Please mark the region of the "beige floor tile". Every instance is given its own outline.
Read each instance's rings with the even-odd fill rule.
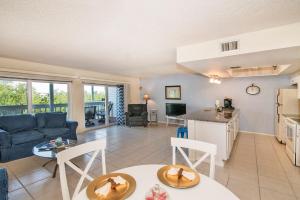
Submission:
[[[33,183],[44,179],[49,177],[53,175],[47,170],[43,168],[32,171],[26,172],[24,174],[20,173],[17,176],[20,182],[25,186]]]
[[[299,192],[300,178],[300,169],[293,166],[286,155],[284,145],[278,143],[273,137],[249,134],[239,134],[237,139],[234,144],[232,155],[223,168],[217,166],[215,176],[217,181],[226,186],[243,200],[254,199],[260,199],[260,192],[263,200],[274,199],[274,200],[286,197],[286,199],[294,199],[295,193]],[[129,128],[116,126],[107,128],[86,132],[88,133],[78,135],[79,143],[90,141],[97,139],[106,138],[107,142],[106,158],[107,168],[108,172],[135,165],[146,164],[171,164],[172,160],[172,152],[170,142],[170,137],[174,137],[176,133],[176,127],[152,126],[148,128],[138,127]],[[54,179],[48,177],[52,172],[56,162],[51,163],[44,168],[41,166],[48,160],[33,156],[31,157],[10,162],[5,164],[11,171],[10,180],[10,196],[16,197],[24,192],[26,200],[26,189],[17,189],[23,186],[19,183],[18,185],[18,176],[23,183],[28,184],[26,187],[32,197],[37,200],[41,199],[46,200],[61,199],[59,175]],[[71,169],[67,167],[67,173],[70,190],[72,191],[77,183],[79,175]],[[101,156],[98,156],[91,168],[90,175],[96,177],[102,174],[101,163]],[[91,156],[89,155],[78,158],[73,161],[81,168],[85,167]],[[201,174],[209,175],[209,167],[208,163],[204,163],[197,169]],[[186,164],[182,157],[177,153],[177,163],[181,163]],[[35,170],[39,172],[45,170],[49,173],[34,174]],[[42,178],[44,180],[36,181]],[[89,182],[85,181],[85,185]]]
[[[33,197],[36,200],[51,200],[53,199],[58,200],[62,199],[61,191],[60,186],[60,182],[56,179],[48,178],[40,181],[39,181],[27,186],[26,187],[29,192]]]
[[[234,170],[230,170],[229,177],[242,182],[253,185],[257,185],[258,187],[258,176],[257,174],[253,174],[249,173],[246,171]]]
[[[8,178],[9,178],[8,182],[9,186],[8,187],[8,191],[11,192],[15,190],[19,189],[23,187],[19,181],[13,173],[8,170],[7,169],[8,174]]]
[[[289,195],[282,193],[281,193],[271,190],[263,188],[261,188],[260,191],[261,196],[261,200],[296,200],[296,199],[293,195]]]
[[[292,187],[295,194],[299,199],[300,197],[300,185],[296,184],[292,184]]]
[[[294,193],[289,183],[284,182],[278,179],[268,178],[270,177],[259,176],[259,184],[261,188],[265,188],[271,190],[281,193],[283,193],[289,195],[293,195]]]
[[[259,187],[257,186],[246,183],[232,178],[229,178],[228,185],[227,187],[242,200],[258,200],[260,199],[259,194]]]
[[[31,196],[27,193],[25,189],[21,188],[22,189],[19,189],[9,193],[8,195],[8,199],[11,200],[32,200]]]
[[[284,171],[281,167],[275,167],[267,165],[258,165],[258,175],[260,176],[269,177],[275,179],[282,180],[280,181],[288,182],[287,176],[286,175]]]
[[[13,161],[7,163],[7,166],[11,172],[12,171],[15,175],[23,174],[27,172],[33,171],[38,169],[42,169],[42,166],[38,163],[36,161],[33,157],[28,157],[26,158],[25,158]]]

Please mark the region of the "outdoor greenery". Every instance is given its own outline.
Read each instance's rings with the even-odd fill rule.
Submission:
[[[26,90],[27,90],[25,82],[20,82],[17,84],[15,84],[11,82],[5,81],[1,81],[0,84],[0,104],[1,106],[8,105],[27,105],[27,97]]]
[[[26,82],[20,82],[4,81],[0,81],[0,106],[19,105],[27,105],[27,87]],[[50,104],[50,96],[48,91],[45,91],[45,93],[41,93],[37,92],[33,87],[32,94],[32,103],[35,104]],[[55,89],[57,90],[54,90],[54,104],[67,104],[68,102],[68,95],[66,91],[59,90]]]
[[[89,86],[85,86],[84,91],[84,101],[86,102],[99,101],[103,101],[105,100],[105,96],[106,96],[104,91],[96,90],[94,90],[94,98],[93,100],[92,91],[92,87],[88,85]]]

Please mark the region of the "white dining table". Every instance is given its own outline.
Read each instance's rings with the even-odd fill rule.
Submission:
[[[204,175],[200,174],[200,183],[196,186],[192,188],[184,189],[177,189],[167,186],[160,182],[157,176],[157,171],[165,165],[140,165],[121,169],[114,172],[121,173],[125,173],[130,175],[135,178],[136,182],[136,190],[131,196],[126,199],[131,200],[141,200],[145,199],[146,194],[155,184],[159,184],[161,188],[165,189],[168,193],[171,200],[182,200],[186,199],[191,200],[198,200],[202,199],[207,200],[236,200],[240,199],[236,196],[229,190],[225,187],[216,181]],[[74,200],[88,200],[86,193],[86,188],[84,188]]]

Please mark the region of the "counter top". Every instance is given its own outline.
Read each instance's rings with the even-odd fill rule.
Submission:
[[[185,115],[185,119],[190,120],[204,121],[222,123],[228,123],[239,111],[238,109],[232,110],[227,110],[220,112],[215,112],[217,111],[213,108],[204,108],[206,109],[202,109],[199,111],[194,112],[190,114]],[[233,114],[230,116],[226,117],[224,116],[228,114],[226,113]],[[225,112],[226,114],[224,114]]]

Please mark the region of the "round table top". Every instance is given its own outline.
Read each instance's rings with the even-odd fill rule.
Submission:
[[[167,191],[171,200],[184,200],[182,199],[197,200],[201,199],[218,200],[222,199],[231,200],[238,200],[239,198],[235,196],[232,192],[222,185],[214,180],[204,175],[200,174],[200,183],[196,186],[192,188],[184,189],[178,189],[172,188],[161,183],[157,177],[157,171],[165,165],[140,165],[117,170],[116,172],[128,174],[135,178],[136,182],[136,190],[127,200],[140,200],[145,199],[146,194],[155,184],[159,184],[161,187]],[[75,199],[78,200],[88,200],[86,193],[86,188],[84,188]]]
[[[45,145],[49,144],[49,141],[45,141],[47,142],[43,142],[34,146],[32,150],[33,154],[40,157],[53,159],[56,158],[57,150],[58,149],[44,150],[40,150],[41,147]],[[63,141],[65,142],[71,146],[75,145],[77,141],[75,140],[67,140],[69,139]]]

